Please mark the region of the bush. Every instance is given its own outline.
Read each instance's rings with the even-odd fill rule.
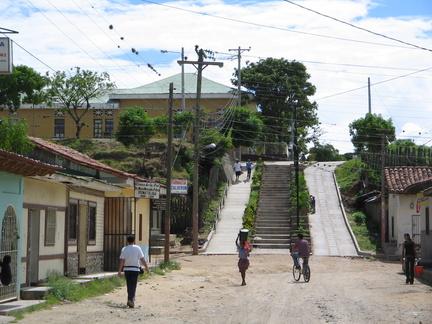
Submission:
[[[366,220],[366,215],[362,212],[358,211],[353,214],[354,222],[359,225],[365,224]]]

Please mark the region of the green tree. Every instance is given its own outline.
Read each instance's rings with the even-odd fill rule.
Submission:
[[[91,107],[91,100],[101,97],[108,91],[115,88],[115,84],[111,82],[109,74],[105,72],[100,73],[87,70],[83,70],[79,67],[75,67],[70,74],[64,71],[58,71],[53,75],[48,77],[48,93],[52,101],[58,102],[63,106],[63,110],[74,120],[76,128],[76,138],[79,138],[81,130],[86,124],[81,122],[84,115],[88,112]]]
[[[343,158],[340,155],[338,150],[333,147],[333,145],[327,143],[325,144],[320,144],[319,142],[315,142],[314,145],[309,151],[313,156],[315,160],[320,162],[323,161],[339,161]]]
[[[13,68],[13,73],[9,75],[4,75],[0,76],[0,110],[7,108],[13,112],[20,108],[21,103],[25,103],[38,104],[44,101],[44,98],[42,90],[46,84],[46,79],[43,77],[33,69],[24,65],[20,65]]]
[[[141,107],[136,106],[124,109],[126,110],[120,114],[119,119],[119,123],[117,132],[115,132],[115,136],[118,141],[122,143],[126,146],[134,145],[138,147],[142,146],[150,140],[156,133],[156,128],[155,124],[154,119],[148,117],[145,109]]]
[[[231,130],[232,143],[234,147],[250,147],[254,145],[254,141],[258,140],[262,138],[263,125],[263,121],[258,117],[256,113],[251,112],[249,109],[242,107],[235,108],[230,108],[224,115],[224,123],[223,132],[226,133]]]
[[[268,141],[290,142],[290,135],[288,131],[288,127],[295,124],[299,138],[299,144],[302,145],[313,138],[307,138],[308,133],[314,134],[318,126],[318,121],[316,112],[317,108],[317,103],[309,101],[309,97],[315,94],[316,90],[315,86],[308,81],[310,77],[302,63],[283,59],[268,58],[262,59],[256,63],[247,62],[247,66],[243,68],[241,72],[242,78],[242,86],[248,89],[254,96],[254,100],[261,111],[263,121],[266,127],[265,132]],[[238,80],[232,79],[233,84],[237,86]],[[294,117],[297,121],[293,123]],[[308,131],[313,129],[313,133]]]
[[[14,118],[10,117],[9,118],[3,119],[0,124],[0,149],[10,152],[12,152],[20,154],[24,154],[30,151],[34,148],[34,144],[30,140],[27,135],[27,125],[25,120],[23,119],[16,122]]]
[[[384,135],[384,142],[385,146],[394,141],[396,137],[395,134],[395,128],[391,119],[386,120],[380,115],[367,113],[365,117],[356,120],[349,124],[349,130],[352,143],[357,153],[365,151],[372,152],[379,152],[381,148],[382,139]]]

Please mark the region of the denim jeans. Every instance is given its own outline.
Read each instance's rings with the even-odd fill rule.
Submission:
[[[413,281],[414,279],[414,275],[415,257],[413,256],[407,256],[409,257],[405,257],[405,271],[406,279],[409,281]]]
[[[138,271],[126,271],[124,272],[127,285],[128,300],[133,301],[135,300],[135,296],[138,279],[140,272]]]
[[[298,262],[299,252],[294,252],[293,254],[292,252],[292,256],[294,263],[294,264],[296,267],[299,266],[299,260]]]

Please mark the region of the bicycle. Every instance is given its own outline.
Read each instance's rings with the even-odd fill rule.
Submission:
[[[293,267],[293,276],[295,281],[299,281],[302,274],[305,282],[309,282],[311,274],[310,268],[308,262],[308,257],[299,257],[298,260],[300,265],[300,269],[296,268],[295,264]]]

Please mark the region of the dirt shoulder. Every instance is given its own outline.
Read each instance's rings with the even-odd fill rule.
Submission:
[[[333,257],[312,257],[310,263],[312,274],[310,283],[292,281],[292,261],[289,255],[254,255],[250,256],[251,265],[247,273],[247,286],[240,286],[240,275],[237,268],[237,257],[233,255],[206,256],[174,255],[173,258],[182,265],[182,269],[170,272],[163,276],[152,275],[149,279],[140,281],[137,292],[136,308],[130,309],[125,308],[126,294],[126,286],[118,289],[110,294],[76,303],[64,304],[51,309],[29,314],[18,323],[137,323],[294,323],[428,323],[432,317],[432,290],[430,286],[416,280],[414,285],[407,285],[399,263],[382,261]]]

